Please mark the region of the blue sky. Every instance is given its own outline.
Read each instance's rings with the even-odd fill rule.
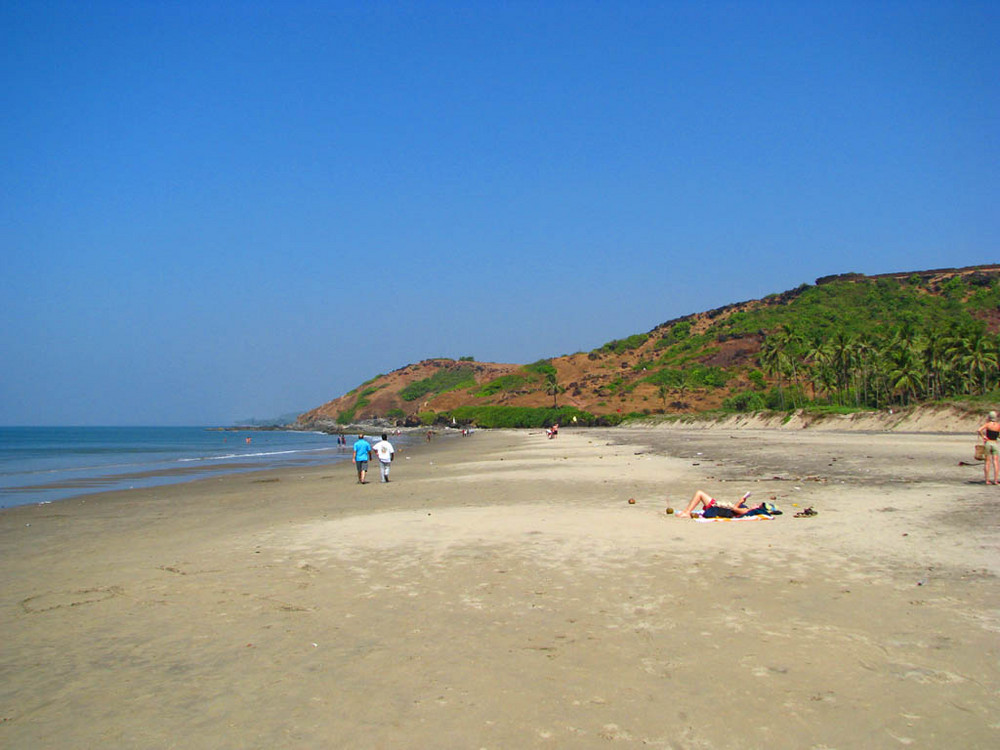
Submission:
[[[1000,6],[994,2],[263,2],[130,2],[17,2],[0,7],[0,135],[3,145],[0,196],[0,424],[215,424],[312,408],[374,376],[433,355],[524,363],[592,348],[686,314],[761,296],[840,272],[882,273],[998,262]]]

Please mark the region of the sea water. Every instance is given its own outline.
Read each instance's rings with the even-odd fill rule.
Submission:
[[[59,500],[88,493],[171,484],[211,476],[264,469],[325,464],[351,459],[350,445],[357,437],[349,434],[346,447],[337,445],[337,436],[311,432],[281,431],[235,431],[196,427],[0,427],[0,507]]]

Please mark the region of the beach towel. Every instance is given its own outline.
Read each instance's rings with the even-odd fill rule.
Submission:
[[[774,520],[774,516],[763,514],[757,514],[731,518],[723,517],[718,517],[704,518],[700,516],[696,516],[693,520],[704,523],[717,522],[730,522],[753,521],[765,520],[766,521]]]

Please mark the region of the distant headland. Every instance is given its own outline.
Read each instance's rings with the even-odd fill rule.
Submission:
[[[474,424],[486,427],[536,427],[557,422],[611,426],[627,419],[689,419],[697,414],[717,419],[740,414],[800,413],[816,417],[884,411],[896,414],[926,403],[952,403],[959,413],[981,411],[980,404],[995,399],[1000,380],[1000,263],[968,267],[873,275],[848,273],[826,276],[794,289],[670,320],[646,332],[610,341],[592,350],[521,364],[430,358],[374,377],[341,396],[294,418],[296,428],[338,431],[362,422],[413,427],[440,424]]]

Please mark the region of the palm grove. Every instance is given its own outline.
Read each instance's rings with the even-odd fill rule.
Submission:
[[[769,388],[752,388],[727,398],[726,406],[735,410],[784,409],[815,404],[860,408],[882,408],[921,401],[991,393],[1000,386],[1000,335],[990,331],[989,320],[997,320],[1000,309],[1000,289],[996,278],[983,274],[971,278],[954,277],[939,285],[927,286],[922,278],[866,280],[862,283],[848,281],[803,288],[789,304],[728,322],[733,331],[757,324],[770,325],[763,337],[759,358],[760,369],[773,385]]]

